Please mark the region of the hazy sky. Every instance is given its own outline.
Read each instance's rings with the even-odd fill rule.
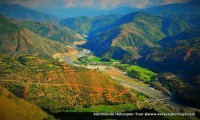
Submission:
[[[47,7],[56,8],[65,8],[78,7],[95,8],[107,9],[111,8],[122,7],[120,6],[127,7],[127,6],[130,7],[143,8],[151,6],[161,5],[173,3],[184,3],[192,0],[0,0],[1,1],[12,4],[19,4],[27,7],[36,8],[49,8]]]

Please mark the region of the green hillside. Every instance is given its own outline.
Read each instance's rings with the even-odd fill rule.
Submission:
[[[162,32],[168,36],[173,35],[175,35],[180,33],[186,30],[188,30],[192,28],[192,25],[188,22],[184,20],[180,19],[166,18],[167,19],[163,19],[162,22]]]
[[[195,28],[196,28],[200,27],[200,23],[199,18],[200,20],[200,15],[186,15],[182,14],[184,15],[174,15],[168,16],[171,18],[180,19],[185,21],[189,23]]]
[[[112,23],[116,20],[120,18],[122,16],[118,15],[104,15],[106,16],[101,16],[89,17],[85,16],[77,18],[71,18],[65,19],[60,21],[60,25],[65,26],[66,26],[77,32],[81,34],[88,34],[93,31],[98,29],[99,28],[103,27],[101,26],[106,26]]]
[[[193,38],[200,37],[200,31],[197,27],[197,29],[193,29],[187,30],[178,34],[170,36],[167,37],[159,41],[159,44],[164,47],[167,46],[169,47],[175,45],[176,42],[180,40],[192,39]]]
[[[0,73],[0,84],[5,87],[19,98],[23,98],[30,102],[35,104],[39,106],[44,109],[50,110],[51,112],[55,112],[73,110],[79,108],[89,108],[90,106],[103,105],[117,105],[122,104],[122,106],[118,109],[122,112],[123,110],[123,104],[132,104],[135,105],[138,99],[135,94],[130,91],[123,86],[118,83],[114,81],[108,76],[98,71],[72,67],[65,63],[61,63],[54,60],[48,60],[40,59],[36,57],[32,56],[28,56],[12,57],[1,55],[0,58],[0,66],[1,64]]]
[[[7,19],[3,18],[5,17],[0,16],[0,53],[2,54],[15,55],[13,56],[22,55],[33,55],[43,57],[49,57],[56,53],[61,52],[63,53],[68,51],[66,47],[60,43],[44,38],[28,30],[18,26],[12,23]]]
[[[195,38],[183,40],[178,40],[174,42],[173,42],[167,46],[161,47],[162,48],[153,49],[152,53],[149,56],[148,54],[147,60],[157,63],[159,63],[160,64],[156,65],[159,69],[161,66],[163,70],[165,70],[178,73],[184,73],[184,75],[193,76],[199,74],[200,68],[199,60],[200,56],[200,38],[198,37]],[[169,66],[174,66],[173,68]]]
[[[163,105],[159,102],[155,102],[153,106],[148,100],[154,100],[146,95],[137,91],[128,89],[119,83],[110,78],[107,74],[101,72],[96,70],[88,70],[88,69],[72,67],[64,62],[59,62],[56,60],[47,60],[28,55],[26,56],[13,57],[2,55],[0,55],[0,86],[4,87],[10,91],[13,95],[8,95],[6,99],[8,104],[1,104],[2,99],[1,98],[2,94],[0,94],[0,107],[9,107],[4,110],[0,109],[0,113],[3,111],[4,114],[8,115],[11,108],[14,107],[13,109],[19,110],[20,112],[15,111],[11,112],[13,116],[14,115],[22,114],[16,117],[16,119],[21,117],[26,118],[27,115],[32,118],[35,118],[34,113],[37,113],[36,119],[42,118],[43,113],[40,113],[40,109],[35,109],[35,105],[53,115],[57,118],[63,118],[69,119],[69,116],[61,116],[58,114],[70,114],[70,112],[113,112],[129,112],[140,109],[145,108],[153,108],[161,112],[167,111],[172,112],[170,109],[168,104]],[[30,110],[26,111],[26,104],[33,104],[31,112]],[[14,101],[19,98],[23,102],[15,101],[19,104],[16,105]],[[44,115],[45,119],[51,119],[53,117]],[[20,104],[21,108],[15,108],[15,106],[19,106]],[[0,88],[0,93],[3,93],[1,87]],[[7,99],[12,99],[12,104],[10,104],[10,100]],[[16,97],[13,98],[14,94]],[[80,118],[81,116],[76,117]]]
[[[199,30],[197,29],[193,29],[191,30],[182,32],[182,33],[172,36],[167,37],[158,43],[162,46],[161,47],[150,50],[150,52],[147,52],[143,54],[143,58],[139,59],[137,63],[141,65],[152,69],[156,71],[166,72],[170,72],[180,76],[184,81],[183,83],[187,82],[188,83],[195,88],[199,88],[200,84],[199,78],[200,64],[199,65],[200,57],[200,37]],[[186,96],[190,94],[189,93],[185,93]]]
[[[200,2],[197,0],[168,0],[153,1],[147,0],[125,0],[124,2],[117,0],[71,0],[53,1],[47,0],[43,1],[17,0],[2,0],[0,3],[0,120],[51,120],[92,119],[125,119],[186,120],[195,120],[199,119],[200,113],[200,19]],[[60,20],[52,16],[44,13],[60,16]],[[184,113],[191,113],[194,115],[188,116]],[[153,113],[159,113],[157,116]]]
[[[143,11],[151,14],[163,16],[179,15],[200,15],[200,5],[199,7],[200,3],[199,0],[192,0],[185,3],[181,4],[178,3],[170,4],[169,4],[158,6],[152,7],[142,10]]]
[[[179,102],[183,104],[188,105],[195,107],[200,108],[199,100],[200,98],[200,89],[196,87],[191,86],[191,85],[184,82],[183,80],[176,76],[172,74],[168,73],[165,73],[158,76],[158,78],[159,82],[161,83],[163,87],[167,88],[170,92],[177,100]]]
[[[200,65],[199,63],[200,59],[200,38],[199,29],[192,29],[187,31],[186,31],[179,33],[179,34],[167,37],[159,41],[160,47],[156,48],[153,48],[146,52],[144,52],[142,58],[140,58],[136,63],[140,65],[151,69],[152,70],[160,72],[160,73],[167,72],[175,74],[176,75],[168,74],[163,74],[159,76],[160,78],[159,80],[162,85],[169,90],[176,99],[180,102],[194,107],[198,107],[199,109],[199,103],[198,101],[199,97],[199,93],[196,91],[199,91],[200,81],[199,77]]]
[[[11,21],[18,25],[19,25],[37,34],[42,36],[43,37],[59,42],[63,43],[64,44],[72,44],[74,42],[83,41],[83,38],[76,36],[79,34],[66,27],[61,27],[52,23],[44,22],[25,21],[13,20]]]
[[[32,20],[44,22],[44,21],[48,21],[57,22],[58,20],[58,19],[50,15],[48,15],[44,13],[36,11],[33,10],[22,6],[16,4],[12,4],[12,5],[4,3],[0,3],[0,13],[5,16],[11,18],[19,19],[28,20]]]
[[[100,56],[112,57],[114,52],[111,53],[110,50],[113,48],[117,48],[122,49],[119,51],[125,51],[122,53],[126,53],[119,56],[122,56],[114,59],[127,59],[127,55],[131,59],[137,59],[141,57],[140,53],[138,52],[144,51],[150,48],[158,47],[160,46],[156,43],[159,41],[169,35],[177,34],[186,30],[190,28],[190,26],[185,22],[180,20],[166,19],[161,17],[150,15],[146,13],[140,12],[135,12],[137,13],[132,13],[125,16],[115,22],[108,27],[107,28],[102,34],[89,38],[89,42],[85,45],[85,47],[90,49],[96,54]]]
[[[185,31],[179,34],[172,36],[167,37],[160,41],[159,40],[159,44],[162,46],[158,48],[152,50],[152,54],[151,52],[149,56],[148,54],[148,59],[153,59],[151,60],[163,62],[166,59],[170,60],[171,59],[184,61],[190,63],[190,65],[194,65],[194,64],[198,65],[199,58],[200,56],[199,52],[200,46],[199,48],[200,42],[200,30],[198,29],[190,29],[192,30]]]

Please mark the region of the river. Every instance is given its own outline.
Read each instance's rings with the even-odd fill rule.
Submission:
[[[198,111],[200,112],[200,110],[195,108],[193,108],[179,104],[174,101],[173,100],[171,97],[165,95],[161,92],[151,87],[143,86],[136,84],[131,83],[118,78],[114,76],[109,76],[114,80],[118,82],[127,87],[132,88],[138,91],[148,95],[156,99],[156,100],[163,101],[167,103],[175,108],[187,110]],[[79,52],[76,54],[68,56],[65,56],[64,59],[67,63],[73,66],[80,67],[84,67],[92,69],[100,68],[104,68],[105,66],[101,67],[103,66],[95,65],[97,66],[91,65],[82,65],[74,64],[73,59],[75,57],[79,57],[84,56],[89,53],[90,53],[90,51],[85,49],[83,49],[83,50]]]

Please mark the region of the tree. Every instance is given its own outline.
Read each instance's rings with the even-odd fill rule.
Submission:
[[[151,76],[151,82],[150,80],[151,84],[156,81],[157,77],[155,76]]]

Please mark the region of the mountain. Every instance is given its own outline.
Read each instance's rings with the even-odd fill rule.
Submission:
[[[51,40],[44,38],[28,30],[18,26],[14,24],[7,19],[6,19],[2,16],[0,16],[0,52],[1,54],[18,55],[34,55],[44,57],[49,57],[58,52],[64,53],[68,52],[68,50],[65,46],[58,42],[55,42]]]
[[[141,11],[143,11],[151,14],[164,16],[179,15],[200,15],[200,4],[199,0],[193,0],[193,1],[183,4],[177,4],[179,3],[174,4],[170,4],[159,6],[148,8]]]
[[[182,20],[187,22],[195,28],[200,28],[200,23],[199,18],[200,20],[200,15],[169,15],[171,16],[167,16],[170,18]]]
[[[164,71],[167,72],[172,72],[178,74],[183,74],[186,76],[194,77],[199,74],[200,68],[199,60],[200,56],[200,47],[199,49],[200,41],[200,33],[199,29],[197,30],[193,30],[185,31],[177,35],[168,37],[160,41],[159,43],[161,46],[160,48],[156,48],[154,49],[142,59],[146,59],[140,62],[140,63],[147,66],[153,66],[158,70]]]
[[[84,8],[78,7],[75,7],[71,8],[67,8],[61,9],[63,8],[59,9],[59,8],[57,9],[47,8],[39,10],[41,11],[48,14],[55,16],[61,19],[69,18],[76,17],[74,18],[85,16],[90,16],[90,17],[94,16],[111,15],[113,14],[122,15],[128,14],[137,10],[136,8],[124,7],[117,8],[113,9],[107,9],[91,8]]]
[[[11,18],[20,19],[27,20],[42,21],[42,22],[47,21],[56,22],[58,21],[57,18],[54,17],[44,13],[32,10],[28,8],[15,4],[11,5],[3,3],[1,3],[0,6],[0,14],[1,14],[7,17]]]
[[[170,73],[163,73],[158,76],[158,81],[162,84],[163,88],[167,88],[175,99],[180,103],[198,108],[200,108],[200,105],[198,100],[200,99],[200,94],[199,90],[200,91],[199,87],[196,87],[192,86],[189,84],[185,82],[181,79],[175,75],[174,75]]]
[[[102,33],[88,39],[88,43],[84,47],[88,48],[93,51],[96,55],[106,57],[114,57],[115,59],[119,59],[123,60],[124,59],[128,60],[127,56],[130,59],[137,59],[141,57],[140,53],[138,52],[144,51],[150,48],[158,47],[160,46],[156,43],[159,41],[169,35],[177,34],[191,28],[191,26],[187,24],[188,23],[180,20],[179,20],[164,18],[156,16],[141,12],[137,12],[126,15],[113,23],[101,31]],[[114,51],[120,51],[119,53]],[[116,55],[112,54],[116,52]]]
[[[60,23],[61,26],[65,26],[69,27],[79,33],[83,34],[87,34],[87,36],[91,32],[103,26],[106,26],[112,23],[116,20],[120,18],[122,16],[120,15],[102,15],[104,16],[100,16],[90,17],[84,16],[76,18],[69,18],[61,20]]]
[[[175,35],[179,33],[192,28],[193,26],[189,23],[186,21],[180,19],[164,18],[162,21],[162,29],[161,29],[164,34],[168,36],[173,35]]]
[[[12,22],[35,33],[37,33],[36,34],[49,39],[62,43],[66,45],[67,44],[74,44],[72,43],[77,42],[84,41],[84,37],[83,39],[79,34],[67,27],[62,27],[58,25],[52,23],[46,22],[42,22],[28,21],[16,20],[12,20]]]
[[[191,39],[198,37],[200,37],[200,29],[189,29],[191,30],[187,30],[178,34],[171,36],[169,36],[159,41],[159,44],[164,47],[170,47],[176,45],[176,42],[180,40],[184,40]]]
[[[199,75],[200,67],[200,63],[199,65],[200,57],[200,33],[199,29],[190,29],[192,30],[185,31],[176,35],[167,37],[160,41],[159,40],[160,47],[149,50],[145,53],[144,51],[142,58],[140,58],[136,63],[140,65],[148,68],[157,72],[162,73],[166,72],[176,74],[176,78],[174,75],[163,74],[159,80],[161,84],[171,92],[179,102],[195,107],[199,107],[200,106],[196,100],[199,99],[199,93],[195,91],[199,91],[200,85],[200,73]]]
[[[41,120],[50,118],[52,116],[49,116],[38,107],[26,101],[19,98],[18,98],[5,88],[0,85],[0,107],[1,105],[0,114],[0,119],[3,120],[22,120],[28,120],[26,119],[35,120]]]
[[[58,42],[53,41],[42,37],[22,27],[15,24],[2,16],[0,16],[0,54],[0,86],[4,87],[14,94],[17,98],[24,99],[29,102],[52,114],[60,112],[65,111],[75,110],[81,108],[85,108],[90,109],[90,106],[105,106],[109,105],[111,106],[120,105],[119,111],[124,112],[130,109],[138,109],[136,102],[138,101],[138,97],[132,92],[126,88],[122,85],[116,82],[111,78],[107,75],[99,71],[95,70],[90,70],[82,68],[73,67],[64,62],[59,62],[55,59],[42,59],[53,55],[58,52],[68,52],[64,45]],[[3,106],[10,108],[5,110],[9,112],[13,105],[8,104],[8,106]],[[32,112],[35,112],[33,107],[33,111],[23,112],[31,115]],[[38,115],[36,119],[40,119],[40,114],[38,111]],[[51,119],[48,116],[44,119]],[[18,102],[18,103],[25,104],[25,103]],[[1,93],[0,98],[1,100]]]
[[[183,40],[180,40],[174,43],[176,44],[172,46],[174,47],[163,47],[154,51],[153,52],[149,57],[149,58],[157,63],[159,63],[157,67],[158,68],[162,67],[162,70],[174,72],[179,73],[184,73],[184,75],[192,76],[198,74],[200,70],[200,66],[199,62],[200,54],[199,47],[200,41],[199,37],[195,38]],[[171,68],[168,66],[173,66],[176,68]]]
[[[200,83],[200,73],[199,75],[200,67],[200,30],[198,29],[190,29],[175,35],[166,37],[158,42],[159,46],[160,47],[150,49],[142,53],[142,57],[136,61],[136,64],[138,64],[142,66],[150,69],[159,73],[163,73],[158,76],[158,77],[159,82],[163,85],[162,86],[169,90],[170,92],[176,100],[180,103],[191,106],[196,107],[200,107],[198,100],[200,98],[199,93]],[[174,75],[170,74],[173,73]]]
[[[13,57],[2,55],[0,55],[0,61],[1,65],[0,70],[0,84],[5,87],[15,95],[19,98],[23,99],[36,105],[43,109],[53,113],[64,111],[68,111],[81,108],[86,108],[90,109],[90,106],[112,105],[113,106],[118,105],[122,105],[130,104],[136,109],[137,107],[136,102],[138,101],[138,97],[132,92],[117,82],[116,82],[106,74],[96,70],[91,70],[80,68],[73,67],[64,62],[59,62],[55,60],[47,60],[28,55],[26,56]],[[122,107],[119,111],[124,111],[128,108]]]

